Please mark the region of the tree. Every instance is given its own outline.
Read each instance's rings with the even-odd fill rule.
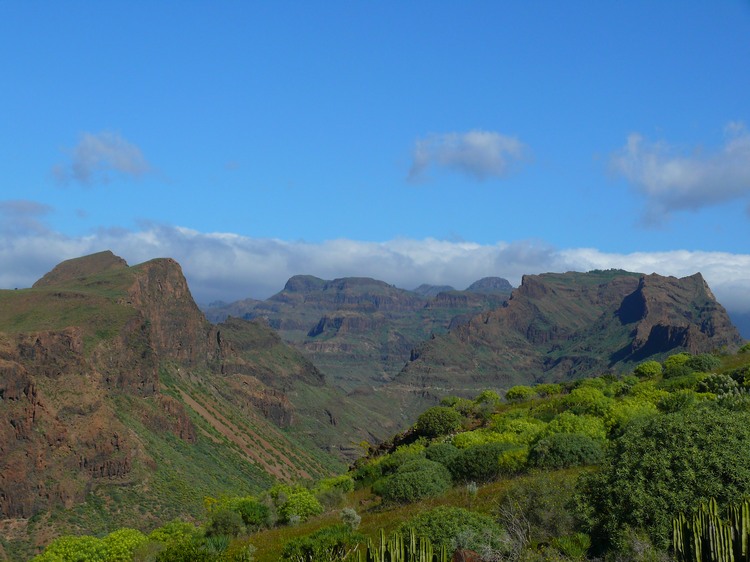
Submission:
[[[431,438],[449,434],[457,430],[461,427],[461,414],[452,408],[444,406],[435,406],[428,409],[419,416],[415,425],[415,429],[418,434],[426,437]]]
[[[714,496],[722,505],[750,493],[750,456],[746,452],[750,437],[750,413],[729,411],[707,404],[650,418],[635,420],[626,427],[622,435],[614,440],[600,471],[582,478],[582,504],[588,516],[595,537],[600,545],[622,546],[629,528],[643,528],[657,547],[665,548],[669,546],[672,517],[679,512],[689,513]]]
[[[642,378],[651,378],[656,376],[661,375],[663,369],[661,364],[657,361],[653,360],[649,360],[637,365],[633,372],[637,377]]]

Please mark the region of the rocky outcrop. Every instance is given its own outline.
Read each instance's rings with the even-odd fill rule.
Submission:
[[[496,294],[497,293],[508,296],[512,292],[513,288],[509,281],[506,279],[498,277],[485,277],[471,284],[466,290],[469,292]]]
[[[327,315],[323,316],[315,327],[308,332],[308,337],[314,338],[323,334],[328,334],[332,335],[341,334],[364,334],[382,327],[386,323],[382,315],[374,314],[370,315],[359,313],[341,313],[334,315]]]
[[[264,427],[256,420],[265,418],[280,427],[289,427],[295,421],[295,409],[286,392],[297,384],[323,385],[323,375],[262,322],[233,321],[216,327],[207,322],[193,300],[179,264],[170,259],[158,259],[132,267],[109,251],[64,262],[38,281],[32,290],[10,291],[0,317],[0,347],[0,517],[28,517],[57,505],[70,507],[82,501],[99,481],[129,485],[137,466],[148,471],[157,468],[133,427],[121,420],[133,419],[149,432],[171,434],[190,446],[198,442],[200,434],[179,394],[163,394],[159,377],[160,370],[168,369],[172,376],[202,385],[207,403],[218,400],[217,413],[230,407],[254,420],[252,427]],[[284,474],[295,474],[294,462],[288,459]],[[221,377],[224,383],[214,389],[210,377]],[[325,424],[329,419],[321,407],[318,415]],[[255,460],[260,454],[248,448],[247,455]],[[37,324],[51,329],[27,329]],[[190,408],[205,408],[194,401]]]
[[[679,351],[699,353],[738,346],[742,341],[723,308],[716,300],[700,274],[680,279],[653,274],[647,275],[611,270],[578,273],[527,275],[504,306],[475,316],[463,323],[453,326],[449,334],[426,341],[411,352],[411,359],[393,383],[403,391],[404,386],[423,393],[433,388],[469,394],[483,388],[506,388],[514,384],[525,384],[547,380],[555,381],[627,369],[647,357],[660,357]]]
[[[422,285],[414,291],[407,291],[372,278],[354,277],[325,280],[307,275],[291,277],[281,292],[260,303],[248,300],[206,309],[207,316],[218,319],[230,311],[245,310],[240,316],[246,319],[261,319],[331,377],[332,383],[350,391],[362,384],[382,384],[397,373],[408,359],[411,348],[434,334],[445,333],[456,317],[462,318],[502,305],[508,295],[501,293],[507,281],[491,277],[476,284],[477,292],[457,291],[448,286]]]

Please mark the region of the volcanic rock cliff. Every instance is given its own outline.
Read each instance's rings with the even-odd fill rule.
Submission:
[[[456,319],[501,305],[510,293],[510,285],[506,279],[488,278],[474,284],[471,291],[457,291],[448,286],[438,287],[423,285],[413,291],[404,290],[375,279],[360,277],[325,280],[309,275],[298,275],[289,279],[282,291],[262,302],[247,300],[205,309],[207,317],[214,321],[221,321],[229,314],[238,314],[245,319],[262,319],[279,332],[282,338],[302,352],[337,385],[348,391],[364,392],[366,387],[382,385],[399,372],[414,346],[436,333],[444,333]]]
[[[294,429],[297,409],[288,395],[324,385],[321,373],[265,325],[236,320],[215,326],[208,322],[195,304],[179,265],[172,259],[159,259],[131,267],[109,251],[61,263],[29,289],[0,292],[0,518],[24,518],[83,503],[92,493],[125,488],[151,506],[148,517],[155,522],[174,514],[169,486],[177,486],[199,496],[231,492],[249,493],[277,480],[288,481],[325,474],[336,460],[311,446],[304,430]],[[309,424],[331,424],[327,406],[309,401],[303,405]],[[139,506],[114,504],[117,514],[124,518]],[[212,477],[210,470],[222,471],[222,479]]]
[[[412,350],[411,359],[394,381],[394,391],[435,399],[447,393],[471,395],[484,388],[506,389],[512,385],[548,381],[556,381],[629,369],[638,361],[681,351],[696,353],[736,347],[743,340],[699,273],[682,279],[609,270],[578,273],[527,275],[503,307],[477,315],[461,325],[454,326],[449,333],[425,342]]]

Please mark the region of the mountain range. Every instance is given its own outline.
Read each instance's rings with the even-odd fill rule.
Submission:
[[[41,544],[52,534],[85,529],[88,533],[139,521],[141,526],[198,513],[203,495],[254,493],[276,482],[311,480],[333,472],[358,455],[360,441],[376,442],[413,423],[416,414],[446,395],[470,396],[488,387],[501,393],[512,385],[563,380],[631,369],[637,362],[681,351],[697,353],[736,348],[743,340],[699,273],[682,279],[614,270],[525,276],[516,290],[499,277],[482,280],[463,291],[424,285],[411,292],[368,278],[321,279],[310,276],[292,276],[282,291],[265,301],[249,300],[207,307],[205,316],[195,303],[178,263],[166,258],[131,266],[109,251],[62,262],[28,289],[0,292],[0,519],[17,523],[0,526],[4,539]]]

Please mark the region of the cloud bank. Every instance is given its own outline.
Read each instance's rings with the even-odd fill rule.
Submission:
[[[110,183],[113,176],[119,176],[139,178],[151,171],[151,167],[146,160],[139,148],[116,133],[104,131],[96,134],[88,133],[83,133],[78,144],[73,148],[69,150],[69,161],[64,164],[55,166],[52,171],[55,178],[61,183],[75,182],[85,186]]]
[[[735,313],[750,312],[750,254],[682,251],[618,254],[587,248],[558,249],[539,241],[500,242],[489,245],[428,239],[398,239],[382,242],[367,242],[342,239],[315,243],[251,238],[225,233],[201,233],[190,229],[150,224],[138,230],[103,230],[87,237],[71,238],[56,234],[30,231],[0,245],[0,260],[5,266],[0,273],[0,288],[27,287],[62,260],[108,249],[134,265],[157,257],[172,257],[181,264],[197,302],[230,301],[245,298],[265,298],[281,290],[287,279],[296,274],[310,274],[326,279],[348,276],[370,276],[409,290],[423,283],[452,285],[460,289],[485,276],[501,276],[518,286],[523,274],[616,268],[681,277],[701,272],[722,304]]]
[[[461,133],[455,132],[429,135],[416,141],[413,151],[412,164],[407,179],[411,182],[419,182],[424,180],[428,169],[432,166],[439,167],[455,171],[481,181],[493,177],[502,177],[509,172],[512,164],[523,159],[528,151],[527,147],[516,138],[489,131],[475,130]]]
[[[647,199],[647,216],[652,222],[674,210],[696,210],[709,206],[750,196],[750,134],[742,123],[731,123],[725,128],[726,142],[718,150],[711,152],[697,150],[687,156],[678,149],[663,142],[651,143],[636,133],[630,135],[624,147],[611,156],[611,166],[615,173],[622,175],[633,187]]]

